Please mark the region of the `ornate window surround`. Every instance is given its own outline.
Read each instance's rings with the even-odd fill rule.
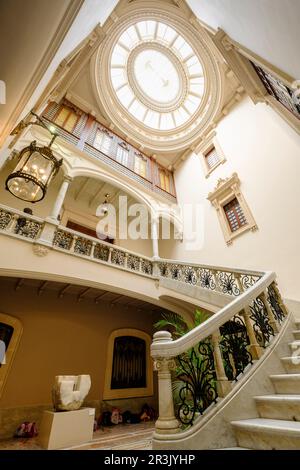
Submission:
[[[0,370],[0,399],[11,367],[19,344],[23,329],[20,320],[12,316],[6,314],[0,313],[0,322],[8,325],[13,327],[13,333],[6,352],[5,359],[5,364],[2,364]]]
[[[152,339],[148,334],[140,330],[128,328],[121,328],[113,331],[110,335],[108,341],[107,359],[106,363],[105,378],[103,396],[103,400],[118,399],[152,396],[153,394],[153,370],[152,361],[150,355],[150,347]],[[144,340],[146,344],[146,388],[111,389],[111,380],[113,360],[114,342],[115,338],[121,336],[133,336]]]
[[[215,130],[208,135],[205,139],[198,147],[197,151],[201,158],[206,179],[208,178],[213,171],[220,165],[226,163],[226,158],[224,153],[218,142]],[[206,154],[215,147],[219,160],[213,167],[209,168],[208,163],[207,165]]]
[[[209,193],[207,198],[216,209],[223,234],[227,245],[231,244],[235,238],[250,230],[254,231],[258,229],[257,225],[246,201],[240,189],[240,180],[237,173],[233,173],[232,176],[226,179],[219,179],[216,187],[213,192]],[[232,232],[223,207],[236,197],[247,220],[247,223],[234,232]]]

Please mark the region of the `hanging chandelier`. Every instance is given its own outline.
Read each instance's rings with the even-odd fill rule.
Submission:
[[[45,197],[48,186],[57,173],[62,164],[62,160],[57,160],[52,151],[51,146],[57,135],[51,131],[37,115],[32,113],[38,120],[40,125],[46,128],[52,135],[52,139],[48,146],[38,146],[36,141],[31,142],[29,146],[21,150],[18,156],[19,160],[13,172],[6,178],[6,189],[16,197],[24,201],[34,203],[40,201]],[[29,122],[27,125],[36,123]]]

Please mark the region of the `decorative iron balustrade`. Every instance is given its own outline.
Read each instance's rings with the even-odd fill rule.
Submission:
[[[0,210],[0,230],[2,230],[6,229],[12,220],[13,216],[13,214],[5,210],[1,209]]]
[[[184,425],[191,425],[197,415],[201,414],[213,403],[215,403],[218,397],[217,386],[217,379],[215,371],[213,349],[210,337],[205,341],[200,342],[197,346],[192,348],[185,353],[176,358],[177,367],[176,370],[176,376],[173,387],[176,395],[175,402],[176,415],[178,420]]]
[[[158,267],[160,276],[200,287],[233,296],[238,296],[251,287],[262,277],[262,273],[248,273],[241,270],[234,270],[230,271],[222,268],[212,268],[207,266],[193,265],[189,265],[178,262],[173,262],[166,260],[158,262]]]
[[[173,342],[169,332],[156,332],[151,348],[151,354],[155,362],[169,364],[175,359],[175,371],[167,377],[166,368],[158,368],[159,390],[161,380],[165,396],[159,396],[160,403],[169,398],[168,406],[162,404],[160,407],[163,411],[156,424],[156,432],[162,434],[161,439],[168,438],[163,423],[167,420],[173,423],[169,433],[177,433],[180,427],[183,432],[186,427],[194,424],[196,418],[201,415],[216,402],[227,395],[241,377],[250,369],[254,360],[258,360],[279,331],[280,325],[286,318],[287,312],[275,281],[275,273],[244,273],[240,271],[224,272],[217,268],[189,266],[181,265],[164,261],[159,266],[161,276],[172,278],[172,272],[188,273],[188,280],[186,275],[181,276],[181,281],[193,284],[196,277],[198,286],[215,290],[216,285],[220,284],[220,292],[228,293],[234,297],[240,296],[239,300],[235,298],[218,313],[218,320],[214,320],[214,315],[203,323]],[[169,380],[169,387],[173,392],[173,396],[167,393],[166,380]],[[177,427],[173,424],[176,416],[178,423]],[[170,411],[174,408],[174,416]]]
[[[53,247],[65,250],[75,255],[79,255],[84,256],[92,260],[96,260],[116,266],[121,267],[127,270],[146,275],[151,276],[153,275],[153,263],[151,259],[148,259],[124,250],[120,247],[116,247],[105,242],[99,241],[90,237],[85,237],[74,231],[60,227],[55,230],[53,241]]]
[[[255,63],[251,62],[256,72],[267,91],[273,97],[295,116],[300,120],[300,105],[298,101],[291,88],[290,88],[280,80],[266,70],[261,67]]]
[[[12,210],[2,207],[0,210],[0,230],[17,235],[32,240],[36,240],[40,233],[43,225],[43,221],[30,215],[23,213],[20,211]]]

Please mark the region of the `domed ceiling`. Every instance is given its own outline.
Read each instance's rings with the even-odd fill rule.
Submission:
[[[108,29],[104,40],[93,58],[91,66],[91,75],[94,93],[99,105],[110,122],[123,133],[138,144],[155,152],[176,152],[184,150],[200,137],[200,132],[210,124],[220,104],[221,96],[221,75],[219,66],[207,43],[207,39],[195,28],[189,22],[185,15],[178,16],[178,9],[169,6],[164,8],[137,8],[133,7],[127,8],[126,13],[117,17]]]
[[[123,107],[131,116],[150,128],[161,131],[174,130],[191,120],[200,106],[204,92],[205,82],[203,68],[193,49],[181,35],[173,28],[162,22],[148,20],[138,22],[126,29],[119,37],[113,49],[110,61],[110,76],[116,98]]]

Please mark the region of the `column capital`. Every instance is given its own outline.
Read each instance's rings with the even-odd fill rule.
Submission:
[[[73,177],[72,177],[69,175],[64,175],[63,180],[64,181],[69,182],[67,183],[71,183],[73,181]]]

